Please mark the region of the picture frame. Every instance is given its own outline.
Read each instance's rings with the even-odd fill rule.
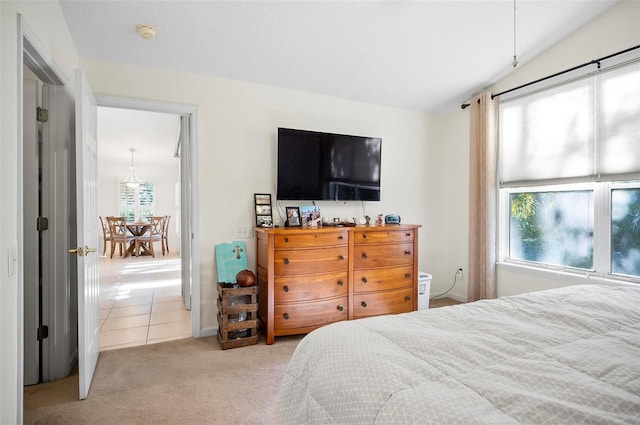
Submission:
[[[321,226],[321,220],[320,208],[314,205],[312,206],[301,206],[300,208],[301,218],[301,222],[303,227],[316,227]]]
[[[300,208],[298,207],[285,207],[286,209],[286,218],[287,216],[286,225],[288,227],[300,227],[301,225],[301,221]]]
[[[261,227],[273,227],[273,221],[271,199],[271,194],[254,193],[254,208],[256,220],[256,226]]]

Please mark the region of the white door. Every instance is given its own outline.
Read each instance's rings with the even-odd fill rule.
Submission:
[[[75,250],[77,255],[78,307],[78,346],[79,368],[79,396],[82,400],[87,397],[99,355],[99,302],[98,257],[96,250],[98,245],[96,168],[97,156],[97,103],[81,70],[76,70],[76,192],[77,218],[77,246]]]

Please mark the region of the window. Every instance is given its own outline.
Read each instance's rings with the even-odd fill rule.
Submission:
[[[523,262],[534,267],[557,268],[617,278],[640,279],[640,63],[636,62],[613,66],[594,75],[589,75],[547,88],[500,100],[499,167],[502,228],[501,256],[505,261]]]
[[[141,220],[145,221],[149,221],[153,215],[154,207],[154,184],[149,182],[144,182],[137,188],[132,188],[123,183],[119,184],[119,207],[120,215],[124,217],[129,222],[133,222]]]
[[[611,194],[611,267],[612,273],[617,274],[636,276],[640,276],[640,187],[628,188],[612,189]]]
[[[547,191],[510,193],[510,209],[509,250],[511,258],[516,259],[582,269],[593,269],[593,239],[594,235],[593,192],[588,190],[574,190],[570,191]]]

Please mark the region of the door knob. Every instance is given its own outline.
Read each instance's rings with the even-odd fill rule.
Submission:
[[[68,250],[70,254],[75,254],[80,257],[82,257],[89,253],[96,252],[96,248],[89,248],[89,247],[85,245],[85,247],[79,247],[72,249]]]
[[[75,254],[80,257],[83,257],[84,255],[84,248],[82,247],[76,247],[78,248],[70,249],[69,252],[71,254]]]

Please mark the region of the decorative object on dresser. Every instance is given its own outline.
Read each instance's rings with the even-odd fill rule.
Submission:
[[[320,212],[320,208],[314,205],[312,206],[301,206],[300,210],[302,225],[304,227],[317,227],[322,225],[322,220]]]
[[[255,208],[256,222],[256,226],[261,227],[271,227],[273,223],[271,200],[271,194],[260,194],[256,193],[254,196]]]
[[[300,227],[301,225],[300,212],[300,208],[298,207],[286,207],[286,218],[287,216],[286,223],[285,222],[286,227]]]
[[[418,225],[395,225],[386,227],[375,226],[269,229],[256,229],[257,242],[257,276],[260,295],[258,302],[258,319],[268,344],[272,344],[277,336],[307,333],[329,323],[376,315],[409,312],[417,309],[418,246]]]

